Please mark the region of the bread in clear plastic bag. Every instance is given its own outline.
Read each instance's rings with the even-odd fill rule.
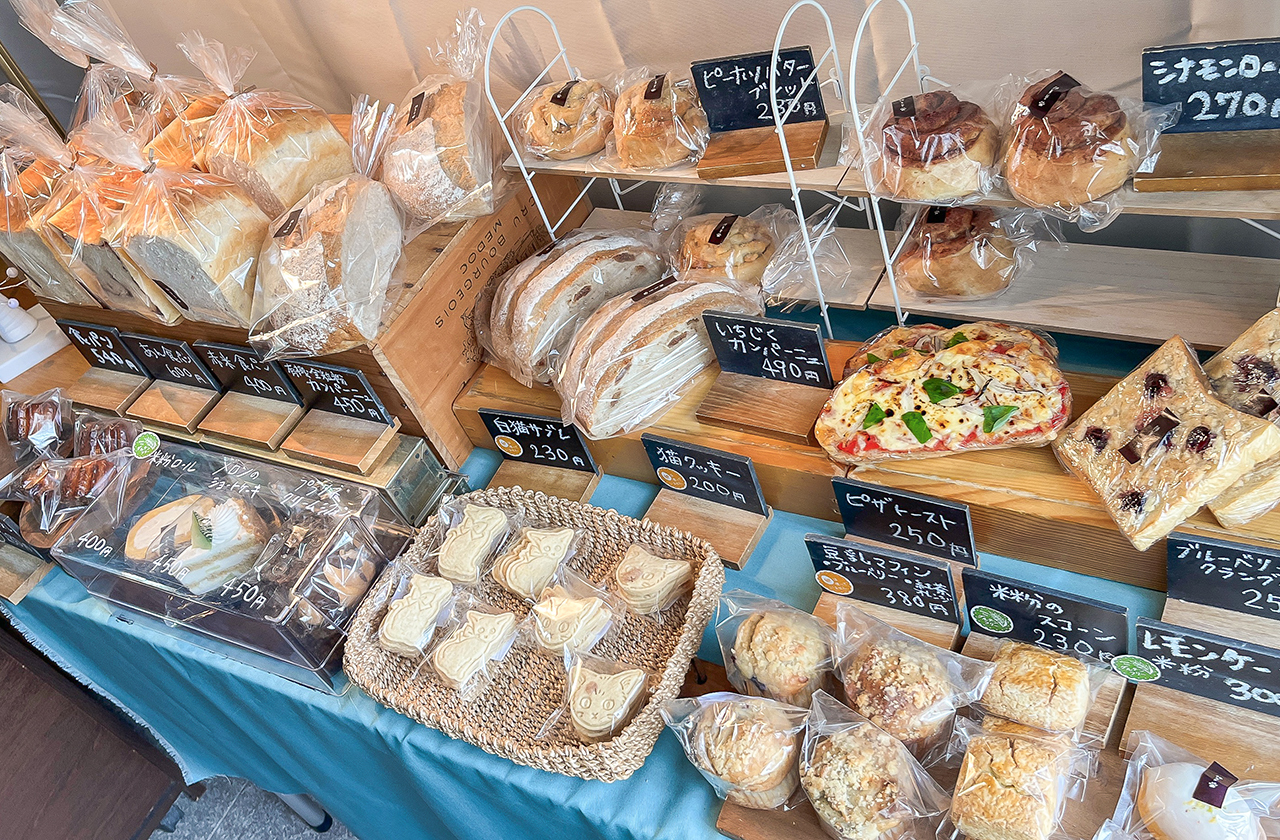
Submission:
[[[296,95],[267,89],[237,90],[237,84],[255,55],[252,50],[228,47],[197,32],[185,32],[178,46],[186,56],[227,97],[208,124],[202,152],[204,167],[210,172],[238,184],[270,219],[281,215],[318,184],[354,174],[350,148],[324,111]]]
[[[669,608],[692,589],[694,583],[692,566],[687,560],[664,557],[647,546],[633,543],[627,548],[623,558],[615,568],[612,581],[620,597],[632,611],[640,615],[653,616],[661,620],[661,613]]]
[[[449,72],[425,77],[407,94],[400,106],[383,163],[381,178],[413,219],[412,227],[427,227],[445,221],[455,221],[486,215],[495,209],[494,183],[497,151],[492,114],[476,74],[485,52],[484,23],[477,8],[458,13],[452,38],[438,43],[432,57]]]
[[[613,92],[607,81],[575,79],[566,82],[555,82],[532,91],[520,104],[511,117],[511,128],[522,149],[539,159],[570,160],[592,155],[604,149],[613,125]]]
[[[706,187],[698,183],[666,182],[657,188],[649,218],[643,225],[660,236],[664,256],[671,262],[679,243],[674,239],[674,233],[684,220],[692,217],[702,212],[706,196]]]
[[[758,294],[730,282],[669,278],[633,294],[624,294],[604,302],[578,329],[555,382],[563,403],[565,422],[577,424],[592,440],[614,436],[647,426],[675,401],[693,378],[715,360],[701,315],[707,310],[756,315],[764,314]]]
[[[999,168],[1000,132],[985,108],[965,92],[940,89],[896,99],[884,94],[869,114],[861,154],[869,192],[880,197],[942,205],[973,201],[991,193],[997,183]]]
[[[527,601],[534,601],[550,583],[560,569],[575,553],[581,534],[571,527],[524,527],[509,542],[495,560],[491,572],[494,580],[508,592]]]
[[[951,797],[930,777],[901,742],[820,689],[812,698],[800,759],[800,783],[827,833],[838,840],[873,840],[925,835],[932,820],[947,810]]]
[[[748,284],[759,285],[766,269],[781,242],[799,227],[795,212],[778,204],[761,206],[748,215],[713,213],[687,218],[675,229],[674,267],[679,274],[705,272]]]
[[[1102,663],[1020,642],[1005,640],[1000,645],[993,660],[995,669],[983,695],[976,705],[992,715],[1041,730],[1079,734],[1108,670]]]
[[[541,737],[549,734],[566,720],[578,738],[587,743],[596,743],[607,741],[620,732],[643,705],[657,679],[655,675],[642,668],[623,662],[590,655],[584,652],[565,649],[564,656],[566,674],[563,701],[560,709],[547,720],[540,731]]]
[[[653,285],[661,278],[664,266],[652,234],[641,230],[593,230],[575,232],[521,262],[501,277],[490,298],[488,317],[478,316],[476,322],[481,342],[510,374],[524,386],[552,383],[578,327],[606,300]],[[487,337],[481,329],[481,323],[488,325]]]
[[[73,454],[77,457],[103,455],[122,449],[129,449],[137,437],[143,430],[143,425],[139,421],[122,417],[103,415],[86,411],[77,411],[74,424]]]
[[[606,592],[565,567],[557,574],[555,582],[544,588],[531,608],[529,616],[530,631],[534,644],[554,655],[561,655],[566,652],[588,652],[618,624],[625,619],[626,606],[617,595]]]
[[[1239,411],[1217,400],[1192,348],[1179,336],[1174,336],[1075,420],[1053,445],[1061,464],[1092,487],[1120,529],[1138,550],[1145,550],[1241,479],[1257,466],[1280,454],[1280,429],[1265,420]]]
[[[394,107],[380,113],[377,102],[361,95],[353,105],[351,155],[357,173],[316,185],[282,216],[274,220],[259,257],[249,341],[264,352],[264,358],[326,355],[364,345],[378,336],[384,313],[392,306],[402,281],[404,220],[388,188],[370,176],[378,167],[394,115]]]
[[[901,296],[909,300],[959,299],[972,300],[988,298],[1003,293],[1030,264],[1041,240],[1062,241],[1055,228],[1041,212],[1027,209],[999,210],[986,207],[939,207],[918,207],[900,216],[896,229],[907,240],[899,249],[894,262],[894,276]]]
[[[847,360],[841,379],[847,378],[861,368],[884,359],[898,358],[910,352],[930,354],[965,341],[993,341],[1011,345],[1028,345],[1028,351],[1040,355],[1056,364],[1058,357],[1058,348],[1052,336],[1039,330],[990,321],[964,323],[955,327],[945,327],[933,324],[889,327],[866,339],[856,353]]]
[[[717,796],[743,807],[768,810],[793,806],[798,803],[799,777],[798,764],[808,710],[768,699],[721,692],[693,698],[665,700],[660,711],[665,722],[679,740],[688,758],[712,786]]]
[[[709,125],[691,78],[671,72],[656,71],[648,66],[626,71],[619,80],[614,108],[613,133],[604,153],[597,161],[597,167],[606,170],[656,171],[684,163],[694,163],[701,158],[709,138]]]
[[[1064,72],[1043,71],[1032,76],[1011,76],[1002,84],[1000,94],[1005,134],[1002,156],[1002,173],[1009,190],[1017,199],[1069,221],[1077,222],[1082,230],[1095,231],[1107,225],[1120,213],[1124,202],[1117,192],[1135,172],[1150,172],[1159,155],[1158,139],[1161,132],[1177,120],[1181,105],[1154,106],[1091,90]]]
[[[827,205],[812,213],[805,221],[809,239],[807,248],[798,223],[783,237],[761,276],[761,285],[769,305],[789,308],[800,302],[807,306],[815,305],[820,296],[815,285],[814,266],[825,300],[839,299],[841,290],[860,279],[853,257],[835,234],[840,205]],[[809,264],[810,249],[813,255],[813,265]]]
[[[415,658],[424,654],[436,636],[437,630],[447,622],[457,590],[452,582],[435,575],[423,574],[405,566],[396,568],[400,577],[377,633],[377,642],[383,649],[407,658]]]
[[[1113,817],[1097,833],[1093,840],[1263,840],[1274,835],[1275,820],[1280,820],[1280,783],[1238,780],[1228,768],[1195,755],[1189,751],[1146,730],[1139,730],[1130,734],[1128,746],[1129,755],[1123,789]]]
[[[762,696],[793,705],[807,707],[815,691],[822,688],[833,667],[831,629],[817,618],[782,602],[739,590],[722,594],[717,614],[716,633],[728,679],[735,689],[747,695]]]
[[[514,613],[503,611],[484,602],[471,593],[464,592],[457,596],[449,622],[440,640],[420,667],[425,667],[427,662],[441,683],[459,692],[465,702],[474,699],[488,687],[492,674],[492,663],[500,661],[506,656],[517,636],[517,618]]]
[[[842,598],[836,609],[836,663],[850,708],[903,742],[916,756],[923,756],[945,736],[957,710],[981,698],[995,666],[918,640],[863,612],[852,601]]]
[[[940,349],[895,347],[886,359],[865,348],[861,360],[878,359],[856,369],[838,385],[817,419],[814,435],[835,462],[851,464],[871,463],[891,458],[931,457],[963,451],[1042,445],[1057,438],[1071,416],[1071,387],[1054,362],[1040,353],[1032,342],[1014,343],[1006,339],[978,340],[955,330]],[[890,339],[936,340],[940,334],[908,327]]]
[[[1229,345],[1204,363],[1204,369],[1215,397],[1235,409],[1280,425],[1280,407],[1274,396],[1280,386],[1280,308],[1264,315]],[[1235,528],[1263,515],[1280,503],[1280,458],[1272,458],[1256,467],[1239,482],[1209,503],[1210,510],[1225,527]]]

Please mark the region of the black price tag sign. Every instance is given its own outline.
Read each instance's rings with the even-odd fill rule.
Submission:
[[[1000,637],[1005,637],[1069,653],[1084,655],[1106,662],[1126,653],[1128,637],[1128,610],[1096,601],[972,568],[964,568],[962,572],[964,595],[973,630]]]
[[[768,511],[751,458],[656,436],[646,433],[641,436],[643,444],[658,478],[665,487],[684,494],[766,516]]]
[[[833,484],[838,504],[847,533],[853,536],[972,565],[977,555],[968,506],[913,493],[849,479],[835,478]]]
[[[113,327],[103,326],[68,320],[56,321],[72,343],[92,366],[149,378],[149,373],[122,340],[119,331]]]
[[[301,405],[303,401],[297,390],[277,363],[263,360],[252,348],[209,342],[197,341],[192,347],[219,380],[224,390],[275,400],[292,402]]]
[[[1271,715],[1280,717],[1280,650],[1258,646],[1213,634],[1139,617],[1137,621],[1137,654],[1144,659],[1148,680],[1163,686]]]
[[[1172,598],[1269,618],[1280,620],[1280,553],[1261,547],[1177,533],[1168,537],[1168,595]]]
[[[1144,101],[1163,104],[1182,103],[1182,112],[1178,121],[1167,133],[1250,130],[1280,128],[1280,38],[1153,47],[1144,49],[1142,55],[1142,87]]]
[[[478,413],[505,458],[547,466],[595,473],[597,469],[581,433],[576,426],[563,424],[560,419],[480,408]]]
[[[712,133],[775,125],[770,95],[769,68],[772,52],[766,51],[697,62],[690,67]],[[815,72],[815,63],[811,47],[805,46],[780,51],[776,69],[779,113],[785,113],[793,101],[800,100],[785,123],[790,124],[823,120],[827,117],[819,85],[821,80]]]
[[[280,363],[286,374],[303,398],[303,403],[308,409],[334,412],[348,416],[393,425],[394,421],[374,392],[372,386],[361,371],[313,361],[285,360]]]
[[[815,569],[815,578],[823,589],[836,595],[847,596],[924,616],[960,623],[959,610],[950,566],[944,562],[921,557],[912,557],[892,550],[843,539],[838,539],[816,534],[806,534],[805,542]]]
[[[221,392],[221,384],[208,369],[185,341],[135,334],[125,333],[120,336],[124,343],[144,365],[150,373],[152,378]]]
[[[772,319],[704,311],[703,318],[720,367],[727,372],[829,389],[834,387],[819,326]]]

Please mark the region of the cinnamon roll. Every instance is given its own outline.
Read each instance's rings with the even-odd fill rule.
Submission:
[[[896,278],[907,287],[925,297],[964,298],[988,297],[1004,291],[1013,278],[1015,245],[996,222],[996,213],[985,207],[937,207],[922,210],[894,266]]]
[[[973,102],[963,101],[948,91],[933,91],[895,101],[888,121],[881,130],[881,153],[873,170],[881,188],[897,198],[928,202],[949,201],[985,191],[992,175],[998,149],[998,134],[994,124],[980,107]]]

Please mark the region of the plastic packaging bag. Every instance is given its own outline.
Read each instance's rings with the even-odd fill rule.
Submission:
[[[288,93],[264,89],[253,89],[237,92],[237,86],[255,53],[245,48],[229,48],[196,32],[186,32],[178,46],[192,63],[227,97],[208,124],[203,152],[207,171],[238,184],[258,205],[269,218],[279,217],[318,184],[354,174],[350,149],[325,112],[305,100]]]
[[[739,590],[734,590],[722,595],[717,614],[716,633],[728,679],[735,689],[747,695],[768,697],[791,705],[807,707],[815,691],[822,688],[833,668],[831,629],[817,618],[782,602]]]
[[[651,233],[639,230],[581,230],[549,246],[508,271],[494,288],[487,319],[478,318],[490,327],[478,336],[485,347],[504,369],[525,386],[552,383],[577,328],[602,304],[615,296],[645,288],[661,279],[664,267]]]
[[[1150,172],[1154,167],[1159,154],[1158,135],[1177,120],[1181,105],[1149,106],[1102,92],[1092,91],[1064,72],[1043,71],[1032,76],[1007,78],[1001,85],[999,106],[1005,131],[1002,174],[1009,189],[1016,198],[1066,220],[1077,222],[1082,230],[1092,232],[1105,227],[1122,211],[1123,201],[1118,192],[1134,172]]]
[[[965,323],[955,327],[944,327],[933,324],[889,327],[871,336],[847,362],[841,378],[847,378],[865,366],[887,359],[898,358],[911,352],[931,354],[966,341],[994,341],[1010,347],[1025,345],[1027,352],[1035,353],[1056,364],[1058,357],[1058,348],[1051,335],[1038,330],[989,321]]]
[[[53,37],[46,38],[45,33],[51,33],[54,25],[54,18],[59,8],[56,0],[9,0],[23,26],[43,41],[56,54],[77,67],[86,68],[90,65],[89,57],[73,46]]]
[[[687,75],[640,66],[622,75],[618,83],[613,118],[613,132],[605,151],[594,164],[603,171],[658,171],[680,164],[697,162],[705,150],[709,137],[709,126],[692,81]]]
[[[476,75],[485,52],[484,23],[478,10],[473,8],[458,15],[452,40],[438,43],[431,56],[448,72],[425,77],[409,92],[400,106],[384,160],[381,178],[413,219],[412,227],[428,227],[443,221],[455,221],[487,215],[495,209],[494,181],[497,151],[492,115]]]
[[[583,533],[569,527],[526,527],[513,537],[495,561],[491,573],[495,581],[510,593],[528,602],[535,601],[560,570],[575,554]]]
[[[549,84],[530,93],[521,103],[510,119],[513,134],[522,149],[538,159],[569,160],[588,156],[604,149],[613,125],[613,91],[609,81],[575,79],[570,81]]]
[[[464,592],[458,595],[448,624],[440,641],[433,649],[427,659],[436,676],[442,683],[458,692],[465,701],[473,700],[485,691],[491,682],[496,663],[505,658],[517,636],[517,618],[515,614],[503,611],[484,602],[471,593]]]
[[[378,336],[383,315],[393,304],[403,280],[403,218],[388,188],[370,177],[379,165],[394,117],[394,106],[379,114],[378,102],[361,95],[353,107],[351,154],[357,174],[315,185],[289,212],[274,221],[259,258],[250,339],[269,358],[327,355],[367,344]]]
[[[780,242],[799,228],[795,212],[780,205],[763,205],[748,215],[712,213],[687,218],[674,230],[673,266],[682,277],[724,277],[749,285],[760,285],[763,275]]]
[[[117,481],[118,476],[128,476],[137,460],[129,449],[119,449],[106,454],[78,457],[70,459],[53,459],[46,462],[47,476],[39,489],[33,492],[32,503],[38,506],[40,530],[48,534],[64,523],[67,517],[76,515],[87,509],[90,504],[97,504],[118,515],[124,500],[128,479]]]
[[[694,377],[715,359],[701,316],[705,309],[755,315],[764,314],[759,298],[736,285],[719,281],[671,280],[666,279],[634,294],[623,294],[604,303],[578,328],[555,384],[562,398],[564,422],[577,424],[589,438],[598,439],[619,435],[648,425],[676,400]]]
[[[1130,734],[1129,755],[1123,790],[1114,815],[1095,836],[1094,840],[1212,840],[1219,837],[1228,840],[1264,840],[1275,835],[1267,830],[1266,821],[1280,819],[1280,784],[1238,780],[1229,770],[1214,762],[1208,762],[1188,751],[1144,729]]]
[[[416,572],[406,564],[398,564],[394,573],[399,575],[398,583],[388,603],[388,608],[379,626],[377,638],[379,646],[388,651],[410,659],[424,654],[436,637],[437,631],[447,623],[458,591],[452,582],[440,577]]]
[[[484,505],[469,500],[453,499],[441,505],[436,518],[445,528],[441,541],[429,551],[418,571],[438,575],[460,586],[475,586],[489,570],[495,557],[520,530],[524,519],[520,512]]]
[[[1109,671],[1103,663],[1006,639],[1000,645],[993,660],[995,670],[977,706],[992,715],[1046,731],[1079,734],[1100,688]]]
[[[139,421],[113,416],[107,416],[81,410],[75,414],[73,452],[76,457],[104,455],[122,449],[129,449],[138,435],[142,433],[143,427]]]
[[[977,200],[993,191],[999,172],[1000,133],[984,104],[990,98],[989,92],[942,89],[896,99],[884,94],[870,112],[863,142],[863,169],[869,192],[879,197],[941,205],[951,205]]]
[[[950,796],[929,776],[902,743],[821,690],[814,694],[805,732],[800,761],[800,783],[827,833],[838,840],[862,840],[881,837],[928,836],[929,821],[948,810]]]
[[[663,613],[692,591],[694,580],[692,565],[686,560],[665,557],[645,545],[633,544],[626,549],[623,558],[615,568],[612,577],[612,582],[619,596],[630,610],[640,615],[651,616],[661,624]]]
[[[948,299],[976,300],[1002,294],[1029,265],[1042,240],[1062,241],[1055,228],[1041,212],[1026,209],[1000,210],[984,207],[917,207],[900,215],[896,230],[907,240],[900,248],[894,263],[894,277],[904,298],[921,300]]]
[[[3,415],[5,439],[18,457],[22,458],[37,453],[52,456],[68,453],[74,432],[75,417],[71,402],[62,388],[55,388],[31,397],[11,390],[0,391],[0,411]]]
[[[815,286],[814,273],[800,228],[796,224],[793,230],[782,239],[761,278],[761,285],[769,305],[790,308],[800,301],[807,306],[816,304],[820,297]],[[805,222],[823,296],[829,301],[843,298],[842,290],[858,279],[853,258],[836,234],[840,205],[828,205],[809,215]]]
[[[679,740],[688,758],[712,786],[717,796],[744,807],[766,810],[793,807],[800,800],[798,765],[807,710],[767,699],[720,692],[693,698],[681,698],[664,701],[661,710],[663,719]]]
[[[1280,430],[1265,420],[1235,410],[1216,399],[1192,348],[1176,335],[1076,419],[1056,441],[1053,449],[1063,465],[1093,488],[1120,529],[1139,550],[1145,550],[1205,505],[1239,482],[1257,466],[1280,454]]]
[[[664,255],[670,260],[674,250],[670,245],[674,241],[672,234],[684,220],[702,212],[706,191],[704,185],[693,183],[667,182],[660,185],[656,191],[654,200],[647,227],[660,236]]]
[[[837,667],[851,708],[904,743],[919,758],[945,738],[957,710],[981,698],[995,666],[920,641],[863,612],[853,602],[843,598],[836,608],[837,630]]]
[[[657,676],[642,668],[627,663],[565,650],[566,681],[561,708],[549,718],[540,731],[540,737],[545,737],[558,728],[563,729],[566,719],[574,735],[586,743],[597,743],[609,740],[622,731],[645,702],[657,680]]]
[[[529,613],[529,634],[536,646],[556,656],[567,652],[588,652],[618,624],[624,620],[626,608],[619,598],[590,583],[567,568],[563,568],[557,576],[557,582],[543,589]]]
[[[300,599],[297,613],[303,623],[311,626],[346,627],[360,602],[386,563],[386,557],[377,540],[363,522],[354,517],[348,517],[329,533],[310,531],[294,531],[281,547],[281,553],[296,558],[298,563],[313,569],[297,589]]]

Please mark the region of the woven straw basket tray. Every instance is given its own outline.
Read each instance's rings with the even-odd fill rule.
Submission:
[[[690,560],[696,573],[694,591],[661,614],[662,621],[630,613],[590,653],[645,668],[661,677],[646,703],[620,734],[602,743],[587,743],[577,736],[565,714],[542,739],[537,733],[562,704],[565,681],[563,662],[516,645],[493,670],[494,680],[483,693],[464,702],[455,691],[441,684],[430,667],[386,651],[376,644],[376,635],[404,564],[389,565],[355,615],[347,640],[343,667],[351,680],[378,701],[426,725],[518,763],[576,777],[609,781],[627,778],[644,763],[663,727],[658,706],[679,693],[706,626],[715,612],[724,581],[722,562],[708,542],[671,528],[517,487],[478,491],[465,497],[480,503],[522,509],[529,524],[540,526],[571,526],[584,532],[568,566],[594,583],[610,590],[612,573],[631,543],[640,543],[662,555]],[[486,576],[477,591],[485,600],[524,619],[530,608]],[[433,515],[405,554],[407,560],[419,558],[443,539],[443,524]]]

